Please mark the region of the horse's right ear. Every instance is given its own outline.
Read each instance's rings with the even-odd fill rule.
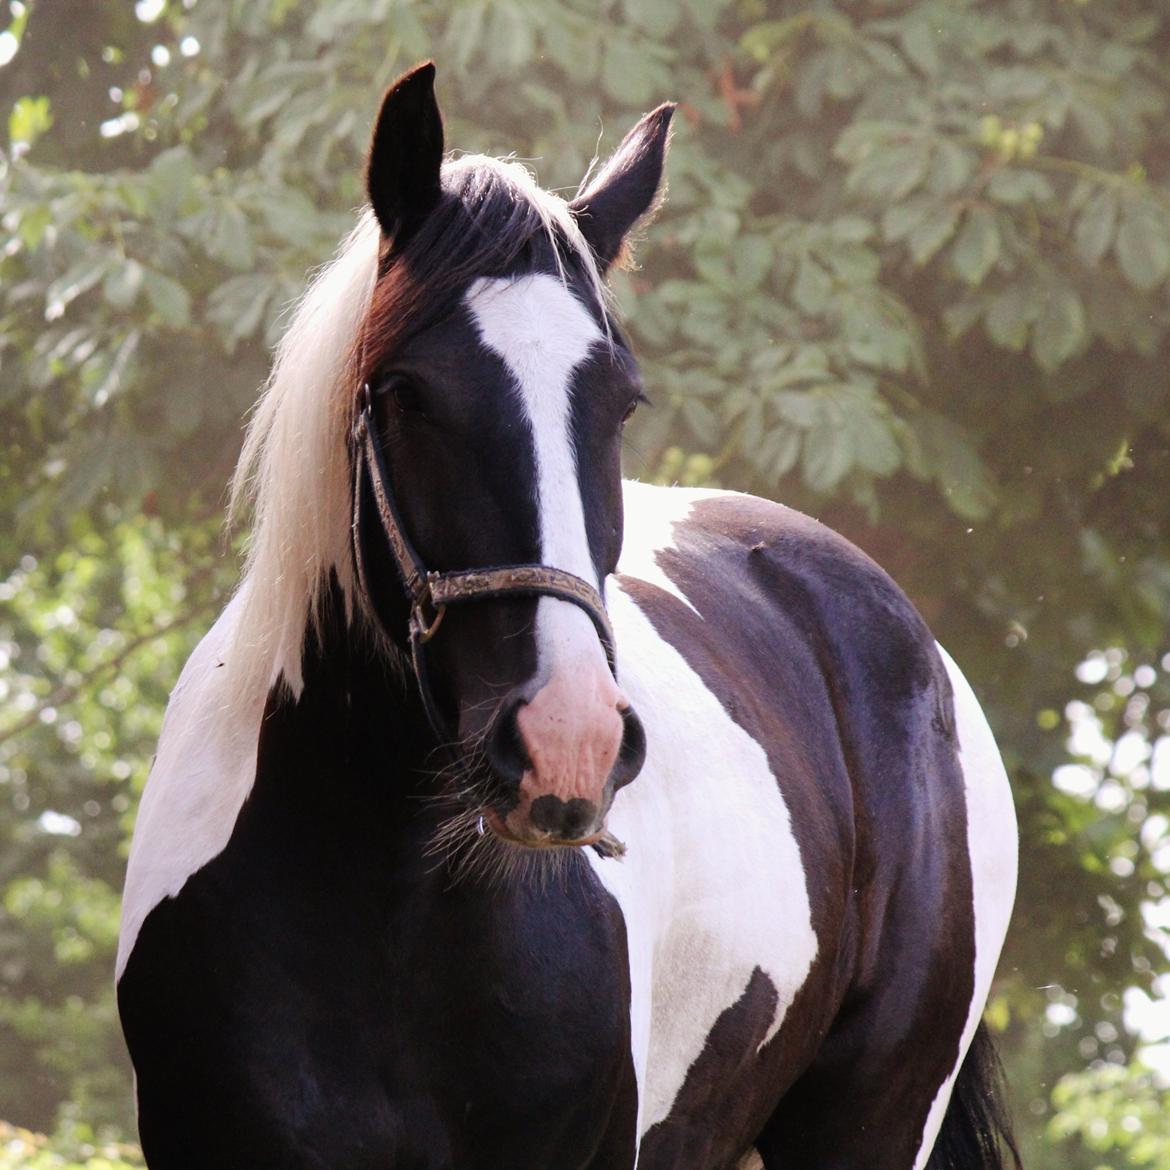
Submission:
[[[444,145],[442,121],[434,93],[435,65],[427,61],[403,75],[386,91],[372,137],[366,171],[367,189],[372,207],[384,235],[400,241],[412,232],[438,202],[441,194],[440,173]]]

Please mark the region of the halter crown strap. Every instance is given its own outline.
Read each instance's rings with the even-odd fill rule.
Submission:
[[[591,619],[605,652],[611,671],[615,669],[614,634],[600,593],[584,579],[551,565],[525,564],[446,572],[429,572],[406,535],[392,492],[376,432],[370,388],[367,382],[362,389],[361,408],[354,423],[354,459],[353,544],[359,584],[369,602],[371,598],[370,582],[361,545],[360,532],[363,471],[368,477],[380,522],[410,607],[409,638],[416,677],[431,726],[442,739],[447,735],[428,684],[423,647],[436,633],[448,606],[513,596],[551,596],[578,606]]]

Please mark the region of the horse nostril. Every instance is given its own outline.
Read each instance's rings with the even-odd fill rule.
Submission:
[[[573,798],[565,802],[554,795],[543,795],[533,801],[530,810],[530,820],[534,828],[568,840],[582,837],[593,828],[597,815],[597,806],[591,801],[581,798]]]
[[[485,751],[489,762],[501,778],[518,785],[524,772],[532,766],[519,729],[517,714],[526,701],[519,699],[502,708],[492,726],[485,743]]]
[[[614,771],[614,791],[632,782],[643,766],[646,754],[646,737],[642,722],[631,707],[627,707],[620,711],[623,723],[623,733],[617,761]]]

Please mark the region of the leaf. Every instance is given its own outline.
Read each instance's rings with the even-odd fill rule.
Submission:
[[[136,299],[142,287],[144,271],[142,265],[132,259],[126,259],[119,263],[115,263],[108,272],[103,283],[103,295],[109,304],[120,309],[128,308]]]
[[[984,303],[978,299],[965,299],[947,307],[944,311],[943,316],[947,329],[948,335],[951,340],[956,340],[964,335],[984,313]]]
[[[740,44],[743,49],[761,63],[765,62],[778,50],[798,39],[805,32],[806,22],[800,15],[777,20],[768,20],[753,25],[741,35]]]
[[[874,143],[871,148],[854,167],[847,178],[848,189],[859,193],[895,201],[903,199],[921,183],[926,173],[930,158],[929,146],[921,140],[903,143]]]
[[[26,250],[34,251],[39,247],[45,236],[46,231],[53,222],[53,211],[50,206],[42,205],[24,209],[20,216],[17,233]]]
[[[828,273],[814,260],[807,255],[801,258],[791,292],[795,304],[807,315],[815,317],[820,315],[828,306],[833,294],[833,282]]]
[[[53,123],[53,117],[50,106],[50,99],[46,96],[28,96],[17,99],[11,110],[8,120],[8,130],[10,141],[14,144],[22,144],[26,148],[31,147],[39,137],[50,129]]]
[[[860,215],[839,216],[831,222],[830,232],[834,240],[844,244],[862,244],[871,240],[874,234],[874,225],[870,220]]]
[[[923,464],[937,481],[949,507],[960,517],[976,520],[985,518],[994,506],[998,495],[997,488],[967,431],[955,422],[933,411],[924,411],[908,419],[919,445]]]
[[[1029,325],[1035,316],[1036,308],[1029,300],[1027,290],[1018,285],[1014,285],[993,298],[985,315],[985,326],[990,339],[1001,347],[1013,351],[1021,351],[1026,344]]]
[[[856,465],[878,476],[888,476],[901,465],[901,452],[890,425],[888,412],[884,404],[870,386],[846,385],[839,388],[834,395],[840,401],[842,421],[841,429],[853,446],[853,457]]]
[[[220,327],[225,337],[225,347],[230,354],[239,342],[254,335],[263,320],[265,309],[272,291],[272,281],[268,276],[249,274],[230,278],[211,292],[208,303],[207,318]]]
[[[527,13],[516,7],[498,2],[491,7],[487,31],[487,42],[506,69],[514,70],[522,69],[531,60],[534,50],[533,28]]]
[[[728,261],[727,251],[725,247],[714,249],[705,247],[695,253],[693,262],[697,273],[707,284],[730,293],[736,288]]]
[[[697,398],[688,396],[682,399],[680,410],[684,418],[696,437],[701,441],[708,442],[713,441],[718,435],[720,430],[717,418],[711,408]]]
[[[934,204],[927,196],[919,194],[903,201],[891,204],[883,213],[881,222],[883,236],[887,242],[896,242],[906,238],[920,225],[930,212]]]
[[[551,60],[575,82],[581,84],[591,81],[596,77],[601,54],[600,49],[603,39],[598,29],[592,28],[582,29],[563,18],[559,8],[550,10],[549,22],[542,35],[543,44]]]
[[[117,348],[90,393],[90,400],[95,407],[102,407],[108,401],[117,395],[127,382],[126,373],[138,349],[141,337],[140,331],[135,329],[128,334]]]
[[[144,285],[147,296],[153,309],[165,324],[177,328],[186,327],[190,321],[190,297],[186,290],[179,282],[168,276],[150,269],[144,269]]]
[[[192,198],[195,193],[196,166],[187,146],[178,146],[165,151],[155,157],[148,168],[149,187],[157,211],[168,216],[176,215]]]
[[[926,21],[920,20],[909,24],[902,32],[901,41],[903,50],[913,63],[925,76],[932,77],[938,73],[940,63],[935,29]]]
[[[1084,308],[1075,291],[1065,284],[1052,287],[1035,323],[1032,336],[1032,353],[1038,365],[1050,374],[1076,353],[1085,340],[1086,324]]]
[[[1108,251],[1114,240],[1118,215],[1118,200],[1112,188],[1104,187],[1096,191],[1085,204],[1078,219],[1074,235],[1075,244],[1080,257],[1090,266],[1097,266]]]
[[[843,46],[832,46],[827,53],[825,80],[825,89],[827,94],[838,101],[848,101],[864,90],[870,71],[867,65],[851,48]]]
[[[215,209],[207,236],[203,242],[208,255],[230,267],[244,269],[252,267],[254,256],[251,228],[243,212],[236,203],[225,200]]]
[[[631,24],[656,38],[668,38],[676,31],[682,12],[681,7],[677,0],[627,0],[624,6]]]
[[[1047,177],[1034,171],[1017,168],[1006,168],[995,172],[988,185],[988,193],[995,201],[1011,205],[1030,201],[1045,202],[1054,198],[1055,192]]]
[[[753,456],[753,460],[764,474],[777,481],[795,466],[801,450],[801,432],[794,428],[779,426],[768,433]]]
[[[847,284],[852,286],[869,284],[877,280],[881,269],[881,261],[877,253],[868,247],[852,245],[834,247],[830,250],[822,249],[820,255],[835,275]]]
[[[826,412],[822,412],[820,421],[805,434],[802,452],[802,469],[804,482],[814,492],[829,493],[848,472],[853,465],[854,455],[851,442],[842,429],[829,419]]]
[[[924,266],[953,235],[958,221],[959,211],[956,205],[948,203],[937,205],[929,214],[911,233],[908,240],[911,255],[916,265],[920,267]]]
[[[956,194],[964,188],[973,173],[976,164],[973,152],[948,139],[941,139],[935,146],[928,177],[928,186],[936,194],[944,196]]]
[[[75,264],[62,276],[50,284],[46,290],[44,315],[47,321],[53,321],[61,317],[72,301],[96,285],[105,276],[110,264],[110,257],[99,253],[89,255]]]
[[[773,256],[771,242],[767,237],[755,235],[736,238],[731,247],[731,257],[735,285],[741,295],[758,288],[773,265]]]
[[[630,105],[642,106],[652,100],[652,84],[645,53],[634,43],[619,35],[609,39],[605,47],[601,78],[603,87],[608,96],[619,102]]]
[[[995,214],[988,207],[976,206],[969,211],[959,235],[951,252],[951,261],[957,275],[968,284],[973,286],[981,283],[994,266],[1000,255],[1000,235]]]
[[[773,401],[775,409],[781,417],[794,426],[803,429],[809,429],[815,426],[823,415],[822,400],[817,393],[809,391],[800,392],[794,391],[785,391],[775,395]]]
[[[1118,261],[1127,280],[1136,288],[1144,292],[1151,291],[1162,283],[1170,271],[1170,229],[1164,215],[1160,215],[1146,204],[1127,205],[1117,236],[1116,247]]]
[[[255,208],[263,218],[268,230],[286,242],[296,245],[311,239],[321,230],[320,214],[304,192],[288,186],[267,185],[256,194]]]

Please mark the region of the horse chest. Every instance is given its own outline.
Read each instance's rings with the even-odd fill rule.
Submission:
[[[560,1166],[555,1150],[579,1151],[582,1166],[600,1143],[633,1149],[634,1092],[626,1005],[629,999],[623,920],[607,894],[584,871],[553,890],[450,886],[430,863],[404,874],[373,853],[376,835],[358,831],[330,845],[330,827],[346,825],[347,816],[311,819],[266,807],[274,796],[261,780],[226,850],[148,917],[119,987],[121,1011],[139,1075],[141,1131],[152,1167],[287,1165],[293,1167]]]

